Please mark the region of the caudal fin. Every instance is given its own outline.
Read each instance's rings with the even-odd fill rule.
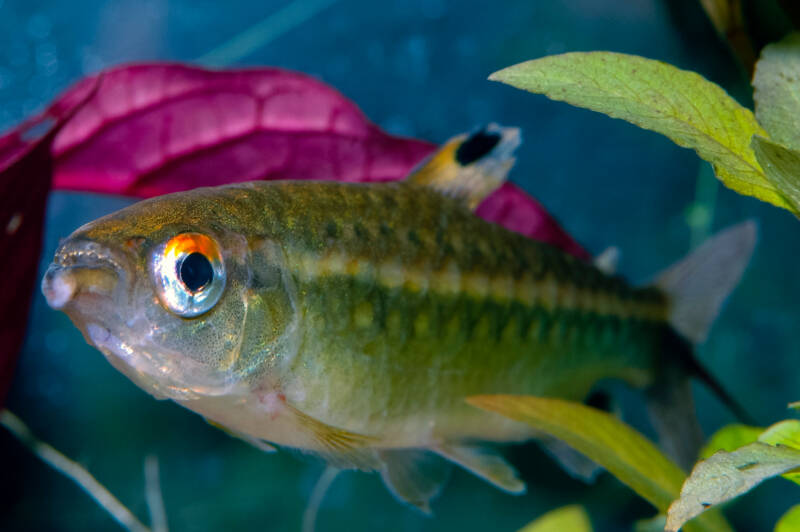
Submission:
[[[755,221],[746,221],[722,231],[705,242],[689,255],[657,276],[655,284],[668,295],[670,307],[669,322],[677,332],[694,344],[702,343],[706,339],[708,332],[724,301],[738,283],[751,258],[755,246],[757,231]]]
[[[752,255],[756,239],[756,224],[750,220],[722,231],[704,243],[688,256],[657,276],[655,283],[669,298],[669,321],[673,329],[666,333],[663,347],[665,356],[663,370],[654,384],[648,391],[648,406],[662,446],[671,457],[688,470],[697,458],[696,453],[703,439],[697,420],[689,382],[690,377],[700,378],[741,421],[753,424],[745,411],[695,358],[692,345],[703,342],[724,301],[738,283]]]

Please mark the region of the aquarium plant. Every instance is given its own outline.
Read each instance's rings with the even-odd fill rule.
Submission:
[[[800,33],[792,33],[779,42],[764,47],[753,77],[755,113],[739,104],[720,87],[699,75],[655,60],[609,52],[571,53],[541,58],[505,68],[491,75],[490,79],[619,118],[666,136],[679,145],[691,149],[711,164],[720,181],[737,192],[754,197],[800,215]],[[724,525],[689,520],[718,505],[746,492],[767,478],[782,475],[795,483],[799,477],[791,472],[800,468],[800,422],[788,419],[765,429],[736,425],[721,429],[702,452],[702,459],[677,491],[683,473],[667,459],[648,457],[643,449],[660,454],[627,429],[607,426],[612,422],[602,412],[588,413],[586,406],[544,399],[496,396],[472,398],[472,403],[522,421],[563,440],[599,463],[667,515],[666,530],[689,529],[691,525],[717,530]],[[800,507],[795,507],[782,518],[776,530],[789,530],[798,519]],[[664,491],[654,494],[654,484]]]

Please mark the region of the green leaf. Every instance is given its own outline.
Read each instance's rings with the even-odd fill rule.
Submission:
[[[753,135],[752,146],[759,162],[763,168],[767,177],[775,187],[786,199],[794,213],[800,217],[800,152],[775,143],[761,136]]]
[[[761,57],[757,63],[753,81],[756,116],[761,125],[765,128],[773,140],[790,148],[800,149],[800,33],[792,33],[779,42],[767,45],[761,52]]]
[[[782,445],[800,450],[800,420],[791,419],[776,423],[769,427],[759,436],[758,441],[773,445]],[[800,485],[800,473],[785,473],[783,477]]]
[[[720,429],[712,435],[708,442],[701,450],[699,454],[701,459],[706,459],[718,451],[722,450],[730,452],[750,443],[756,442],[764,430],[762,427],[756,427],[740,424],[731,424]]]
[[[800,450],[800,420],[790,419],[775,423],[762,432],[757,440],[772,445],[781,445]]]
[[[720,87],[694,72],[682,70],[662,62],[636,56],[607,52],[571,53],[546,57],[512,66],[494,73],[489,78],[532,92],[544,94],[553,99],[598,111],[665,135],[681,146],[695,150],[699,156],[713,165],[716,175],[724,184],[740,193],[752,196],[784,208],[788,205],[764,174],[750,146],[752,135],[767,136],[751,111],[741,106]]]
[[[661,513],[651,518],[638,520],[634,523],[633,532],[663,532],[666,522],[666,515]]]
[[[679,495],[681,485],[685,477],[684,472],[659,451],[653,443],[612,415],[579,403],[557,399],[509,395],[484,395],[467,398],[469,403],[482,409],[498,413],[512,419],[526,423],[536,429],[558,438],[607,469],[611,473],[662,512],[666,511],[670,503]],[[720,514],[708,514],[691,526],[688,530],[724,531],[731,530]]]
[[[780,518],[775,527],[774,532],[800,532],[800,505],[795,505]]]
[[[565,531],[584,532],[592,532],[592,527],[588,516],[584,508],[579,505],[570,505],[553,510],[538,518],[524,527],[518,532],[561,532]]]
[[[745,493],[767,478],[783,474],[800,466],[800,450],[787,447],[778,447],[756,441],[732,452],[720,451],[704,461],[698,463],[682,487],[680,497],[669,507],[666,531],[677,531],[683,524],[714,506]]]

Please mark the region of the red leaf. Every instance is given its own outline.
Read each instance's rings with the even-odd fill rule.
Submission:
[[[431,143],[391,137],[366,120],[358,108],[333,89],[308,76],[275,68],[235,71],[210,71],[178,65],[139,65],[115,69],[101,75],[98,90],[57,137],[53,150],[56,158],[55,188],[127,194],[146,197],[190,188],[261,179],[332,179],[350,181],[397,180],[435,147]],[[66,94],[84,90],[81,83]]]
[[[589,261],[591,257],[558,223],[545,209],[542,205],[515,185],[511,183],[505,183],[482,203],[476,211],[477,215],[487,220],[501,225],[510,230],[540,241],[546,242],[580,258]]]
[[[61,125],[91,92],[91,84],[81,98],[64,100],[46,112],[27,121],[13,131],[0,138],[0,257],[4,263],[2,284],[0,291],[0,408],[2,408],[15,366],[16,356],[23,341],[33,288],[37,277],[37,269],[41,246],[46,201],[51,182],[52,168],[51,145]]]
[[[97,91],[56,138],[53,152],[56,158],[55,188],[128,194],[145,197],[202,186],[260,179],[331,179],[347,181],[376,181],[401,179],[436,146],[431,143],[389,136],[369,122],[354,104],[329,87],[305,75],[273,68],[233,71],[213,71],[173,64],[123,66],[100,75]],[[478,210],[478,215],[535,239],[542,240],[586,259],[588,255],[555,221],[542,206],[516,187],[508,184],[485,201]],[[95,78],[88,78],[74,87],[58,101],[78,97]]]
[[[427,142],[390,136],[366,119],[359,109],[335,90],[309,76],[274,68],[228,71],[212,71],[176,64],[143,64],[115,68],[83,80],[66,91],[44,112],[0,139],[0,228],[13,228],[19,218],[23,224],[0,235],[0,250],[10,268],[4,279],[5,290],[0,291],[0,358],[0,405],[22,337],[39,252],[45,199],[52,175],[53,188],[122,194],[144,197],[193,188],[260,179],[327,179],[357,182],[403,179],[435,146]],[[587,260],[588,254],[566,234],[540,204],[509,183],[487,199],[478,209],[478,215],[535,239],[548,242]],[[30,139],[30,131],[50,127],[49,133],[38,139]]]

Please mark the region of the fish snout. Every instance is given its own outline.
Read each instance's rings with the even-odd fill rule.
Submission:
[[[111,250],[92,241],[74,240],[67,240],[59,248],[42,281],[42,291],[50,307],[57,310],[62,309],[82,295],[91,295],[112,299],[118,287],[126,276],[122,258],[114,254]]]

